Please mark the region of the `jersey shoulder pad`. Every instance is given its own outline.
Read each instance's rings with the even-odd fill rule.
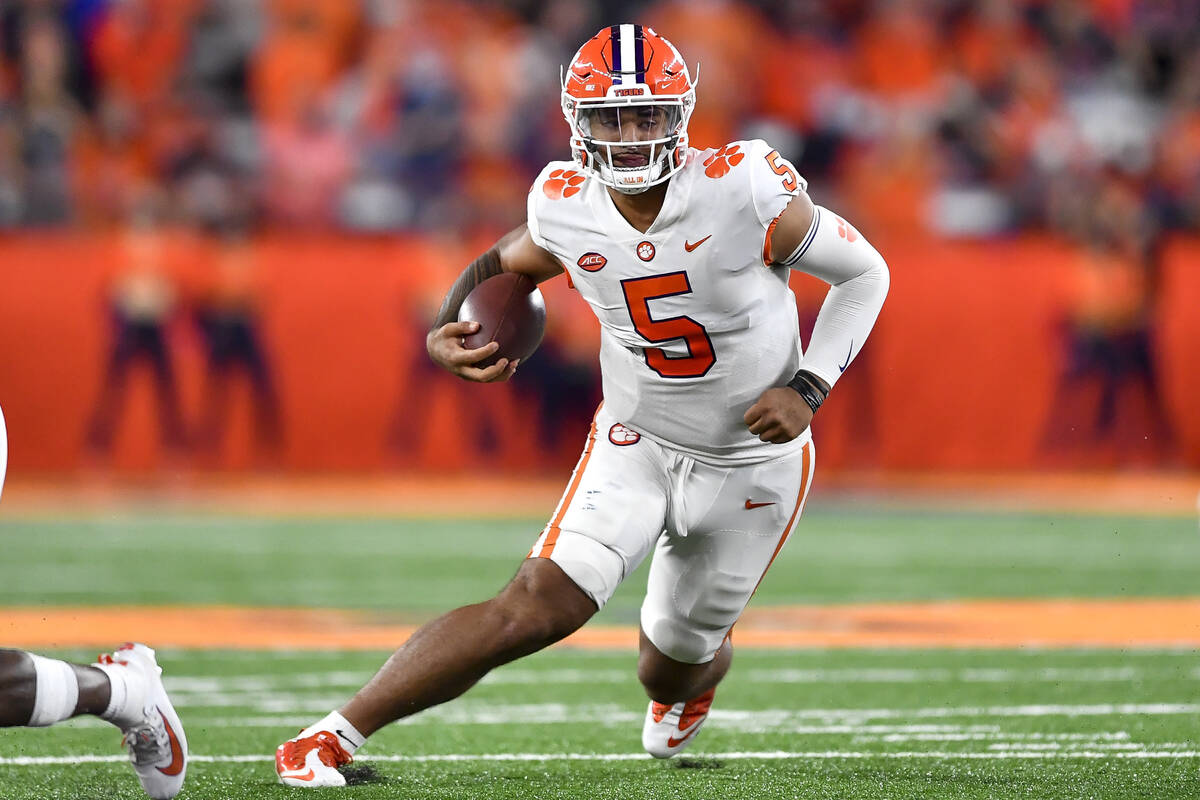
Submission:
[[[533,241],[540,247],[553,252],[554,242],[561,238],[561,229],[566,224],[569,228],[570,210],[581,208],[571,199],[579,197],[588,179],[587,174],[573,161],[552,161],[544,168],[532,184],[527,201],[527,228]]]
[[[762,225],[769,225],[787,206],[796,195],[807,189],[807,182],[798,172],[791,162],[776,149],[760,138],[740,143],[747,155],[749,178],[754,206]]]
[[[733,142],[720,147],[696,151],[694,155],[702,170],[705,177],[714,180],[719,180],[735,172],[745,159],[747,154],[745,148],[746,142]]]
[[[570,161],[553,161],[548,164],[539,175],[531,188],[531,193],[553,201],[567,199],[579,194],[588,179],[588,175],[577,163]]]

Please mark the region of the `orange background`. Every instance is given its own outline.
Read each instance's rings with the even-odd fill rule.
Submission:
[[[421,353],[420,320],[482,243],[452,243],[420,238],[306,238],[293,235],[263,237],[252,246],[261,286],[262,333],[281,400],[284,445],[268,465],[294,471],[459,470],[488,463],[511,469],[541,469],[571,463],[585,432],[569,435],[560,452],[542,453],[536,442],[537,417],[511,386],[469,386],[448,377],[408,374],[408,362]],[[823,467],[873,466],[888,469],[1019,469],[1061,465],[1039,447],[1065,357],[1058,330],[1065,311],[1072,247],[1038,238],[956,243],[908,238],[875,242],[892,267],[892,291],[872,339],[822,411],[815,428]],[[9,422],[11,473],[71,471],[86,462],[83,441],[88,418],[99,391],[112,336],[106,301],[106,280],[123,257],[119,239],[85,234],[13,236],[0,242],[0,403]],[[1200,466],[1200,240],[1174,240],[1167,249],[1155,341],[1161,388],[1178,444],[1175,459],[1181,465]],[[148,371],[140,367],[131,383],[110,463],[133,471],[161,466],[158,420]],[[169,333],[187,419],[198,414],[204,370],[203,346],[186,313],[179,313]],[[232,427],[210,467],[238,469],[256,465],[247,388],[238,384]],[[584,303],[558,278],[545,287],[551,317],[577,332],[593,329]],[[386,444],[401,394],[412,391],[426,416],[413,420],[415,447],[400,454]],[[173,244],[172,266],[185,296],[204,269],[207,245],[182,237]],[[481,406],[492,407],[503,421],[494,453],[476,453],[474,430]],[[1114,448],[1137,447],[1145,415],[1122,415]],[[812,318],[824,284],[795,275],[803,317]],[[1101,449],[1085,454],[1097,466],[1131,462],[1119,452]]]

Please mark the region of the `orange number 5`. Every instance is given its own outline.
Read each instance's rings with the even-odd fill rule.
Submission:
[[[773,150],[765,156],[766,160],[776,174],[783,177],[782,184],[786,191],[790,192],[796,190],[799,184],[797,174],[790,164],[785,160],[783,160],[777,150]]]
[[[649,342],[660,343],[683,338],[688,348],[690,355],[671,357],[661,348],[646,348],[644,352],[647,365],[661,376],[672,378],[700,377],[707,373],[716,360],[712,344],[704,327],[690,317],[680,316],[657,320],[650,317],[649,300],[692,293],[686,271],[672,273],[622,280],[622,286],[626,302],[636,331]]]

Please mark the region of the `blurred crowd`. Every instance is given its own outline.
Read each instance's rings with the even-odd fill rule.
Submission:
[[[1133,188],[1153,226],[1194,229],[1200,221],[1200,0],[681,0],[597,3],[551,0],[3,0],[0,23],[0,227],[102,226],[141,215],[211,229],[253,226],[374,232],[478,227],[503,229],[522,220],[529,183],[547,160],[566,157],[568,132],[558,107],[558,69],[584,39],[605,23],[642,20],[675,42],[689,62],[703,63],[691,138],[700,147],[761,135],[793,158],[825,203],[845,210],[869,229],[929,230],[942,235],[985,236],[1043,227],[1074,234],[1094,223],[1087,202],[1115,181]]]

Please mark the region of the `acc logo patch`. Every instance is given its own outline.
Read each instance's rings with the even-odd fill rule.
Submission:
[[[639,258],[647,263],[655,257],[656,251],[654,245],[648,241],[643,241],[637,245],[636,251]]]
[[[596,252],[587,252],[576,261],[578,266],[588,272],[595,272],[600,270],[606,265],[607,261],[606,257]]]
[[[641,439],[640,434],[626,427],[620,423],[611,425],[608,435],[610,442],[618,446],[627,446],[635,444]]]

